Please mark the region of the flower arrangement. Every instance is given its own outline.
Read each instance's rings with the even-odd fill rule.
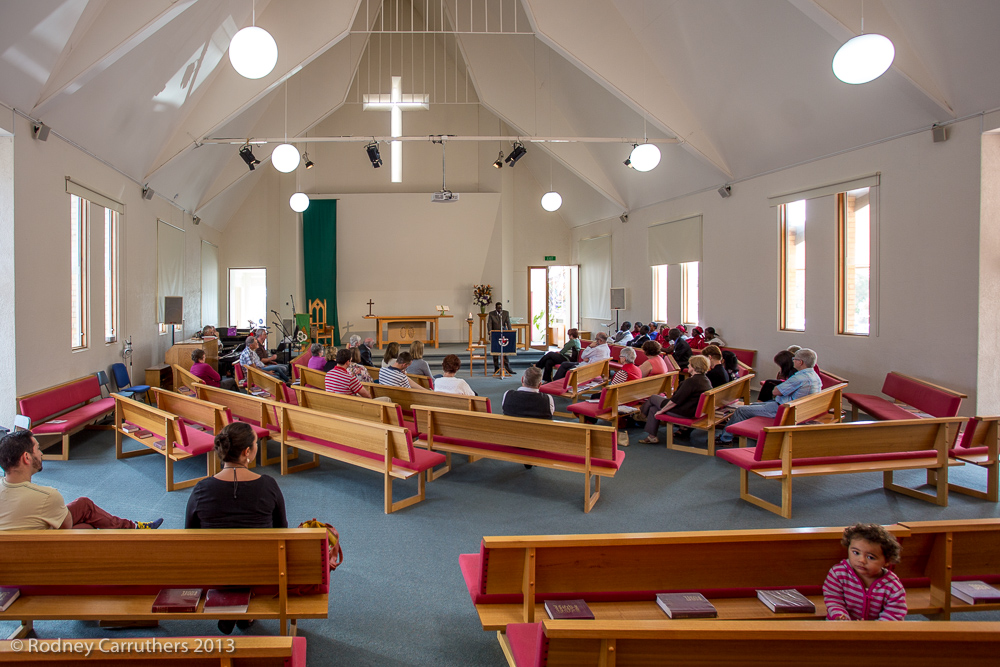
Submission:
[[[474,285],[473,299],[474,303],[480,307],[481,312],[485,312],[486,307],[492,302],[492,286],[488,284],[486,285]]]

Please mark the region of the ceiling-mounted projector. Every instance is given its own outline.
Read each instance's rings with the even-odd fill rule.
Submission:
[[[455,202],[459,200],[459,195],[448,190],[444,189],[443,190],[433,193],[431,200],[432,203],[442,203]]]

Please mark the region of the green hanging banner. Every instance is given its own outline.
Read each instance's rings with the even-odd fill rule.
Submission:
[[[306,309],[310,302],[316,299],[325,300],[327,305],[326,311],[327,325],[333,329],[333,344],[337,346],[341,345],[337,309],[337,273],[336,269],[337,255],[337,199],[324,199],[322,200],[310,200],[309,207],[302,213],[303,225],[303,248]]]

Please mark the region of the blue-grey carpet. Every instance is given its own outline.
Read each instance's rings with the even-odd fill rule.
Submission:
[[[381,475],[324,459],[320,467],[281,478],[276,465],[257,471],[277,477],[286,500],[290,526],[314,516],[339,528],[346,561],[332,576],[329,619],[301,621],[300,632],[307,637],[309,666],[500,665],[505,663],[494,634],[482,630],[458,569],[458,554],[476,552],[483,535],[586,533],[835,526],[858,521],[888,523],[904,520],[958,519],[999,516],[998,505],[951,493],[947,509],[883,490],[879,473],[795,479],[793,517],[790,521],[738,500],[738,469],[720,460],[637,443],[643,432],[633,428],[624,465],[616,477],[602,481],[602,496],[590,514],[583,514],[583,475],[486,460],[469,465],[458,455],[455,470],[428,485],[426,501],[388,516],[384,514]],[[86,431],[74,437],[69,462],[47,461],[36,482],[57,487],[67,500],[86,494],[113,514],[143,520],[165,517],[164,528],[182,528],[189,490],[165,493],[163,459],[157,455],[116,462],[111,431]],[[213,621],[162,622],[157,629],[108,631],[91,622],[42,621],[35,624],[39,637],[157,636],[216,635]],[[469,382],[479,393],[491,397],[497,412],[502,391],[519,385],[519,379],[483,378],[481,369]],[[983,487],[984,472],[967,466],[950,472],[960,483]],[[779,484],[751,479],[753,491],[778,502]],[[177,479],[204,474],[201,460],[178,466]],[[277,623],[260,620],[247,633],[277,634]],[[396,482],[397,498],[413,493],[417,481]],[[921,472],[898,474],[900,482],[920,484]],[[754,567],[733,553],[734,566]],[[979,614],[975,620],[997,620],[1000,614]],[[0,632],[12,632],[13,623],[0,623]],[[517,367],[524,368],[528,355],[519,355]],[[704,442],[704,434],[695,434],[693,442]],[[469,380],[467,367],[460,375]]]

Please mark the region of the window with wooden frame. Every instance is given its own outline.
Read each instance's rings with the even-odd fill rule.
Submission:
[[[105,235],[104,239],[105,251],[104,271],[105,321],[105,343],[115,343],[118,338],[119,313],[119,215],[116,211],[105,208]]]
[[[838,243],[837,280],[838,334],[866,336],[870,334],[871,220],[871,188],[861,188],[837,194]]]
[[[780,329],[792,331],[805,331],[805,281],[806,259],[805,225],[806,221],[806,200],[800,200],[779,205],[779,235],[780,243],[779,254],[780,278],[779,301]]]
[[[87,321],[89,282],[88,278],[89,234],[89,214],[90,202],[76,195],[71,195],[70,265],[71,273],[71,350],[85,349],[88,345],[87,334]]]
[[[664,322],[668,321],[668,294],[667,290],[668,286],[668,271],[669,265],[665,264],[651,267],[652,271],[652,319],[656,322]]]
[[[687,262],[681,264],[682,286],[682,320],[683,324],[697,325],[699,321],[699,262]]]

